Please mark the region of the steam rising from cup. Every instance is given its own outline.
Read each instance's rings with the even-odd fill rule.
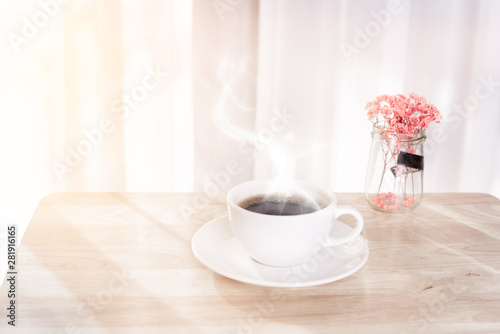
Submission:
[[[279,133],[287,128],[281,124],[276,126],[276,111],[269,111],[269,125],[260,129],[254,131],[243,129],[234,124],[228,116],[228,110],[235,108],[243,112],[247,112],[256,109],[241,102],[237,97],[235,86],[246,76],[248,76],[247,69],[248,62],[244,61],[238,66],[224,58],[221,62],[217,71],[217,76],[222,85],[222,90],[218,98],[213,115],[213,120],[220,130],[232,138],[241,143],[245,142],[252,146],[253,150],[252,159],[246,160],[250,163],[257,164],[255,157],[260,153],[264,153],[270,162],[273,170],[273,182],[266,195],[264,196],[268,199],[279,197],[285,197],[298,196],[307,199],[310,203],[314,203],[315,209],[319,210],[320,206],[311,194],[296,186],[294,182],[296,174],[296,158],[294,152],[287,152],[284,148],[275,138]],[[293,134],[290,134],[288,139],[293,139]],[[232,103],[232,107],[228,108],[228,103]],[[256,168],[262,167],[256,164]]]

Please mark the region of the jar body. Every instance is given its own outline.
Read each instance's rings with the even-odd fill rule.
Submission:
[[[372,132],[372,140],[369,160],[365,182],[365,196],[372,207],[380,211],[393,212],[408,212],[414,209],[421,201],[423,193],[423,179],[424,161],[423,148],[426,137],[425,130],[415,134],[390,134],[382,128],[375,125]]]

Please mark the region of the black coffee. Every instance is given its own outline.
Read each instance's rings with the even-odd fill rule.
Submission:
[[[239,206],[250,211],[263,214],[284,216],[305,214],[314,212],[319,210],[320,206],[315,202],[298,195],[287,196],[279,195],[257,195],[252,197],[245,199],[238,203]]]

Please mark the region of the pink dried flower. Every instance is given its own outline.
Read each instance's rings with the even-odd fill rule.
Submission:
[[[403,201],[403,205],[407,206],[408,207],[412,206],[414,203],[414,199],[413,197],[409,197],[407,198]]]
[[[399,206],[399,204],[397,201],[397,196],[395,196],[390,192],[386,193],[380,193],[377,195],[371,198],[372,203],[376,206],[382,208],[386,210],[397,210]]]
[[[381,127],[390,135],[399,134],[415,134],[427,128],[432,121],[439,123],[442,118],[440,112],[434,105],[427,103],[426,99],[414,93],[410,93],[408,98],[402,94],[392,95],[380,95],[373,101],[367,103],[366,108],[368,119],[373,122],[376,126]]]

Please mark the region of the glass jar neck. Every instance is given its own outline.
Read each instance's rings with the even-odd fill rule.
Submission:
[[[415,133],[399,133],[389,132],[383,124],[380,125],[377,123],[373,125],[372,136],[377,138],[387,140],[385,141],[390,141],[394,140],[402,142],[409,142],[414,143],[422,141],[423,142],[426,138],[425,129],[419,132]]]

